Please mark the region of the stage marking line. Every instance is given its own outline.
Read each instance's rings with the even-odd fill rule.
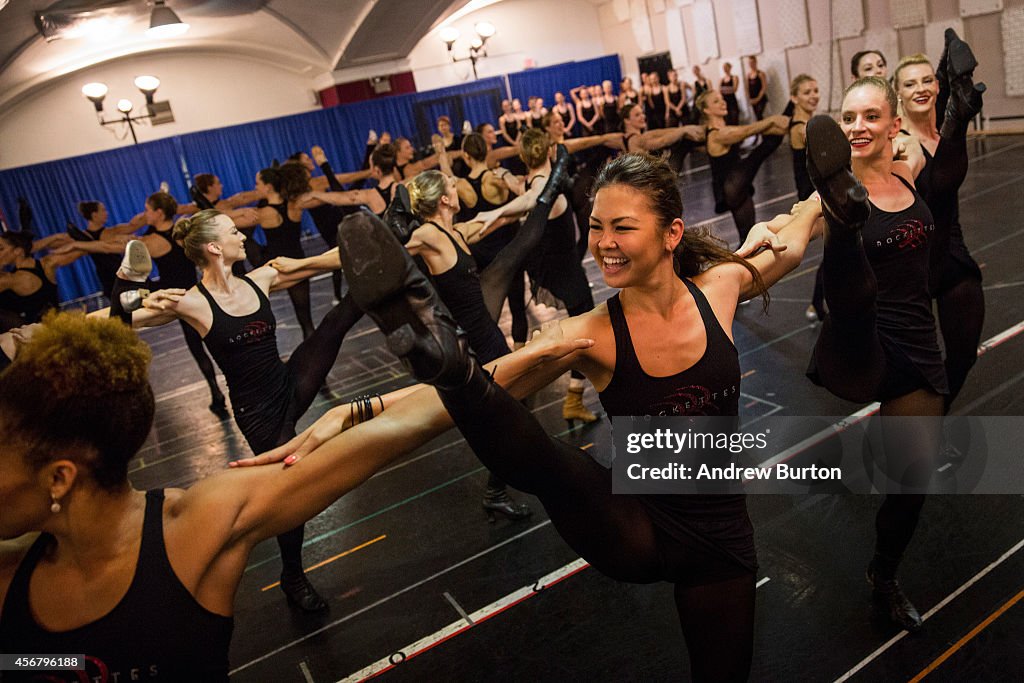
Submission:
[[[972,586],[983,578],[1024,546],[1024,538],[948,596],[922,616],[922,621],[926,621]],[[866,657],[844,674],[836,679],[834,683],[842,683],[848,680],[909,633],[904,630],[899,633]]]
[[[341,680],[345,683],[366,680],[377,676],[412,658],[425,652],[485,621],[494,617],[521,602],[532,597],[538,593],[563,581],[589,567],[589,563],[578,559],[542,577],[532,584],[523,587],[475,611],[464,620],[457,621],[377,661],[361,670]]]
[[[1022,590],[964,636],[927,667],[908,682],[911,683],[918,683],[930,673],[940,666],[963,646],[1012,607],[1024,597],[1024,590]]]
[[[474,625],[474,621],[465,611],[462,607],[448,591],[444,591],[443,596],[469,626]]]
[[[311,572],[341,558],[365,548],[387,538],[386,534],[361,544],[327,559],[313,565],[304,569],[305,572]],[[261,591],[267,591],[280,585],[280,580],[262,588]]]
[[[420,655],[513,607],[541,592],[554,586],[579,573],[591,565],[579,557],[578,559],[542,577],[531,585],[525,586],[483,607],[469,615],[465,621],[455,622],[397,651],[342,679],[338,683],[355,683],[373,678],[386,672],[416,656]],[[770,577],[764,577],[757,582],[756,587],[761,587],[769,581]]]
[[[305,660],[304,660],[299,663],[298,667],[304,678],[307,683],[315,683],[311,673]]]
[[[876,413],[880,408],[880,403],[876,402],[866,406],[845,418],[784,450],[759,464],[759,468],[773,467],[777,464],[788,460],[806,450],[857,424],[866,418]],[[1024,321],[1023,320],[981,343],[978,348],[978,356],[981,356],[1020,334],[1024,329]]]
[[[741,379],[744,379],[757,373],[756,369],[750,369],[741,375]]]
[[[271,658],[291,647],[315,637],[341,624],[357,617],[408,592],[416,589],[436,579],[495,551],[551,524],[550,520],[545,520],[509,538],[470,556],[448,567],[409,585],[364,607],[357,610],[274,649],[230,671],[229,676],[234,675],[254,665]]]

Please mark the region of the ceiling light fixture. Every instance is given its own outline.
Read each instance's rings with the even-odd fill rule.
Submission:
[[[147,37],[153,39],[163,39],[176,37],[182,35],[189,30],[190,25],[182,21],[174,11],[166,6],[166,0],[155,0],[150,21],[150,26],[146,33]]]

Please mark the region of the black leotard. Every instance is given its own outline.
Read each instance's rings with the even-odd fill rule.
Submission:
[[[571,118],[572,118],[569,109],[570,105],[567,104],[565,110],[560,112],[556,111],[562,120],[566,131],[569,131]]]
[[[807,171],[806,162],[806,148],[797,149],[791,145],[793,173],[799,201],[806,199],[814,192],[814,188]],[[789,128],[791,130],[798,125],[805,125],[807,122],[794,119],[790,121]]]
[[[878,385],[871,387],[873,400],[885,400],[900,397],[919,389],[927,389],[939,394],[948,394],[946,373],[938,343],[929,290],[929,247],[936,230],[932,215],[925,202],[906,180],[895,175],[913,194],[913,202],[909,207],[895,212],[884,211],[871,203],[869,217],[861,231],[864,251],[877,285],[874,307],[875,332],[885,360],[884,376]],[[821,384],[828,379],[819,373],[817,345],[806,374],[813,382]],[[830,287],[826,281],[826,302]],[[837,387],[828,387],[833,393],[837,393]]]
[[[392,199],[391,194],[394,185],[393,184],[384,189],[377,185],[372,188],[377,192],[384,202],[385,209],[375,215],[382,217]]]
[[[57,285],[49,280],[40,261],[36,258],[31,268],[18,267],[14,271],[26,271],[37,277],[42,282],[38,290],[26,295],[20,295],[10,289],[0,292],[0,309],[18,313],[25,323],[34,323],[40,321],[44,313],[59,306]]]
[[[709,89],[709,85],[706,79],[703,81],[699,80],[695,80],[694,85],[694,94],[695,98],[698,97]]]
[[[479,241],[470,246],[470,252],[475,260],[479,271],[487,267],[504,247],[511,242],[516,233],[515,227],[510,225],[495,230]],[[484,173],[476,177],[467,177],[466,180],[473,189],[477,197],[477,202],[472,208],[463,207],[460,220],[466,221],[479,213],[499,208],[503,204],[493,204],[484,196],[482,182]]]
[[[432,224],[449,239],[457,255],[456,263],[443,273],[430,275],[439,296],[447,306],[458,325],[466,331],[468,342],[482,363],[486,363],[509,353],[507,342],[488,312],[484,301],[478,273],[474,259],[446,229]]]
[[[651,105],[648,124],[648,128],[653,129],[665,128],[666,108],[663,86],[659,86],[658,92],[654,93],[653,88],[650,94]]]
[[[162,288],[180,288],[187,289],[197,284],[198,280],[195,264],[185,255],[184,249],[171,238],[171,230],[160,231],[151,225],[146,231],[145,236],[158,235],[170,245],[170,251],[163,256],[152,258],[158,269],[160,278],[159,282]]]
[[[544,115],[538,116],[534,116],[532,113],[528,115],[529,126],[533,128],[542,128],[541,121]]]
[[[680,110],[680,114],[676,115],[674,111],[669,111],[669,117],[671,125],[677,125],[688,121],[688,109],[684,101],[684,92],[682,88],[679,88],[675,91],[667,90],[670,103],[672,107],[676,107],[683,103],[683,105]]]
[[[616,359],[612,380],[598,396],[608,415],[697,416],[738,416],[740,369],[737,349],[720,325],[706,298],[697,286],[688,280],[683,280],[699,311],[706,335],[706,348],[702,357],[691,367],[668,377],[654,377],[643,371],[637,356],[618,294],[606,301],[615,340]],[[727,495],[647,495],[637,496],[647,509],[656,526],[674,538],[691,541],[695,534],[709,541],[735,561],[735,575],[756,571],[756,553],[753,541],[753,530],[747,513],[744,494]],[[693,530],[693,520],[718,522],[722,525]]]
[[[747,77],[748,93],[751,101],[760,95],[762,87],[762,81],[759,74],[752,78]]]
[[[10,585],[0,618],[0,651],[11,653],[73,653],[86,655],[88,680],[207,681],[228,681],[228,653],[234,618],[216,614],[204,608],[180,581],[168,560],[163,531],[164,491],[159,489],[147,492],[141,543],[134,575],[127,592],[114,609],[95,621],[69,631],[55,632],[45,629],[34,618],[29,600],[29,585],[34,570],[53,543],[53,537],[45,533],[37,538],[20,564]],[[41,672],[17,673],[6,671],[3,681],[80,680],[76,672],[57,672],[40,677]]]
[[[514,119],[509,119],[507,117],[503,124],[506,135],[514,141],[517,139],[519,132],[519,127],[518,122]]]
[[[267,204],[280,215],[282,220],[281,224],[274,228],[264,228],[264,233],[266,240],[266,253],[269,258],[280,256],[295,258],[301,258],[305,256],[301,246],[301,220],[293,220],[289,218],[287,203],[275,204]]]
[[[247,440],[251,441],[249,433],[267,431],[277,433],[292,391],[290,374],[278,354],[276,338],[276,321],[269,300],[260,288],[246,277],[241,277],[256,293],[260,303],[257,310],[245,316],[233,316],[225,313],[201,281],[197,287],[208,301],[213,315],[212,324],[203,341],[226,378],[236,421]],[[276,416],[278,424],[268,424],[275,421],[271,416]]]
[[[602,105],[602,119],[604,122],[604,132],[607,133],[619,131],[621,128],[621,120],[616,99],[612,97],[611,101],[605,101]]]
[[[599,118],[592,126],[584,122],[590,120],[593,116],[594,106],[592,101],[580,102],[580,110],[581,108],[580,116],[581,126],[583,126],[584,130],[593,133],[600,120]]]

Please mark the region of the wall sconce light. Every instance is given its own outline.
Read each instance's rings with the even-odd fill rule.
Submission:
[[[478,78],[476,66],[478,59],[488,56],[485,49],[486,41],[495,35],[497,29],[490,22],[480,21],[475,26],[476,35],[471,41],[468,55],[464,57],[456,57],[453,52],[454,43],[458,40],[460,33],[455,27],[449,26],[440,30],[440,39],[445,43],[449,56],[453,63],[467,60],[471,62],[474,78]]]
[[[120,99],[117,104],[117,109],[122,117],[109,120],[102,118],[103,102],[109,90],[105,84],[98,82],[89,83],[82,87],[81,93],[93,103],[100,125],[105,126],[120,124],[126,124],[135,144],[139,144],[133,123],[144,120],[150,120],[151,124],[156,125],[173,122],[174,118],[168,101],[154,102],[154,93],[160,85],[160,80],[153,76],[144,75],[136,78],[134,82],[137,88],[142,92],[146,99],[146,113],[135,116],[130,116],[133,109],[133,103],[127,98]]]

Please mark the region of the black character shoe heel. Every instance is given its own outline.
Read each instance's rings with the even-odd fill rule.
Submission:
[[[810,178],[821,199],[824,212],[832,228],[846,227],[851,230],[859,230],[868,216],[870,210],[867,191],[851,172],[851,150],[849,142],[837,123],[828,116],[820,115],[812,118],[806,125],[807,147],[807,167]]]
[[[464,336],[424,275],[420,272],[405,249],[382,221],[371,214],[361,213],[346,217],[339,228],[339,251],[351,294],[354,300],[378,325],[385,336],[389,348],[418,380],[439,386],[460,386],[468,380],[474,365]]]

